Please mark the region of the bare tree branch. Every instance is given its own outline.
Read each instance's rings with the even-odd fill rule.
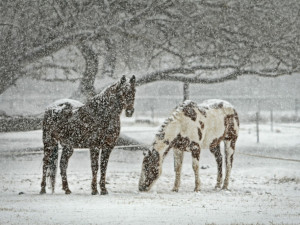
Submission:
[[[26,71],[23,71],[26,73],[38,70],[45,68],[60,69],[66,71],[66,72],[73,71],[77,73],[78,73],[78,71],[76,67],[67,66],[63,65],[59,65],[54,63],[41,63],[37,65],[30,66],[30,68],[26,68],[22,69]]]

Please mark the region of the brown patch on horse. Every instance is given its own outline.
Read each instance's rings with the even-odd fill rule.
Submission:
[[[199,121],[199,122],[201,129],[204,129],[204,123],[201,121]]]
[[[231,115],[226,115],[224,119],[224,124],[225,128],[224,133],[221,137],[217,138],[214,139],[210,145],[210,149],[214,149],[215,148],[219,145],[221,141],[226,140],[230,140],[230,147],[233,149],[235,149],[235,145],[237,138],[238,137],[237,132],[234,128],[234,120],[236,120],[238,124],[238,121],[237,114],[229,114]]]
[[[187,137],[182,137],[181,134],[178,134],[176,138],[174,138],[174,139],[171,143],[171,147],[177,148],[178,149],[182,151],[185,151],[186,149],[190,144],[190,139]]]
[[[146,178],[145,183],[148,187],[149,186],[158,178],[159,174],[159,161],[160,157],[158,152],[155,150],[154,149],[151,153],[149,150],[149,155],[145,157],[143,161],[143,165],[145,165],[145,176]]]
[[[192,157],[197,159],[199,162],[200,156],[200,146],[199,144],[195,142],[191,142],[190,146],[191,154],[192,152]]]
[[[236,121],[238,126],[240,126],[239,119],[238,115],[235,109],[234,110],[234,117]]]
[[[232,114],[231,115],[227,115],[224,119],[224,123],[226,132],[225,140],[229,140],[231,141],[230,144],[232,149],[235,149],[235,143],[237,139],[237,132],[234,127],[234,120],[237,118],[234,118],[238,115]]]
[[[170,145],[165,152],[164,151],[163,158],[165,158],[171,148]]]
[[[205,117],[207,116],[207,114],[204,108],[198,108],[198,110],[200,113],[201,114]],[[208,108],[207,107],[207,109],[208,109]]]
[[[165,136],[165,132],[161,132],[157,134],[156,135],[159,140],[163,140]]]
[[[223,106],[223,102],[219,102],[221,103],[213,103],[215,104],[211,105],[211,108],[215,109],[219,109],[223,108],[224,104]]]
[[[194,111],[194,106],[193,104],[189,104],[185,106],[184,105],[183,111],[185,116],[189,117],[191,120],[196,121],[197,117],[197,114],[195,110]]]
[[[215,149],[220,143],[224,138],[222,135],[220,138],[215,138],[210,145],[209,149],[210,148],[211,149]]]
[[[224,120],[224,123],[226,131],[226,135],[225,139],[231,141],[230,143],[230,147],[233,149],[235,149],[235,143],[238,136],[236,130],[234,128],[234,122],[236,115],[234,114],[230,114],[232,115],[227,115]]]
[[[217,104],[217,108],[223,108],[223,102]]]
[[[198,132],[199,140],[203,139],[202,138],[202,133],[200,128],[198,128]]]
[[[226,126],[225,124],[225,129],[223,135],[221,137],[217,138],[214,139],[210,145],[209,149],[210,147],[210,149],[214,149],[218,147],[220,144],[220,142],[224,140],[226,133]]]
[[[230,163],[232,169],[233,163],[233,155],[234,157],[233,153],[230,158],[231,165]]]

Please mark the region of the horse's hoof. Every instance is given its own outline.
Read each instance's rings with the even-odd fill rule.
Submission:
[[[196,188],[195,187],[194,192],[200,192],[202,190],[200,188]]]
[[[93,190],[91,194],[93,195],[97,195],[98,193],[98,191],[97,190]]]
[[[173,188],[172,191],[174,192],[178,192],[180,190],[177,188]]]
[[[102,190],[100,194],[103,195],[107,195],[108,193],[108,191],[106,190]]]
[[[67,194],[67,195],[72,193],[68,188],[66,191],[65,189],[65,194]]]
[[[43,188],[40,192],[40,194],[46,194],[45,188],[44,190]]]
[[[221,187],[221,185],[217,185],[216,184],[215,189],[220,189]]]
[[[229,190],[227,186],[224,186],[223,185],[222,190],[229,191]]]

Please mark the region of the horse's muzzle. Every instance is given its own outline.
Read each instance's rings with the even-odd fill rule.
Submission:
[[[145,186],[140,185],[139,187],[139,191],[144,192],[148,191],[147,190]]]
[[[125,110],[125,113],[126,117],[132,117],[133,113],[134,113],[134,109],[127,109],[129,110]]]

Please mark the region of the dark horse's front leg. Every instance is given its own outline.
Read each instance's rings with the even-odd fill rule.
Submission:
[[[62,180],[62,188],[65,192],[65,194],[71,194],[71,192],[68,185],[67,176],[67,170],[69,159],[72,156],[73,152],[73,148],[70,146],[63,146],[61,158],[60,163],[60,168]]]
[[[106,146],[102,149],[101,156],[101,160],[100,164],[101,172],[100,183],[101,195],[105,195],[108,194],[108,193],[105,186],[106,181],[105,180],[106,176],[106,172],[109,158],[111,152],[113,148],[112,146]]]
[[[99,167],[99,148],[91,148],[90,151],[91,166],[92,172],[92,177],[93,175],[91,187],[92,189],[92,195],[94,195],[98,194],[97,185],[97,175]]]

